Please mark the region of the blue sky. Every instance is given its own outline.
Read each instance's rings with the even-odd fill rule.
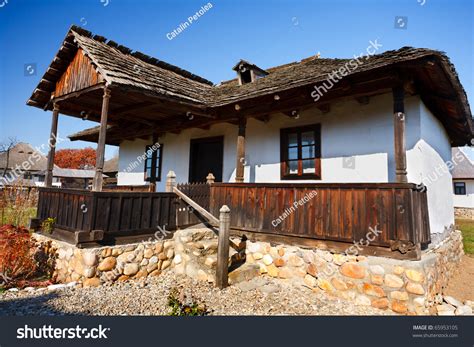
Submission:
[[[179,66],[217,83],[234,77],[233,65],[242,57],[264,68],[299,60],[320,52],[322,57],[351,57],[364,51],[369,41],[377,39],[383,46],[382,51],[408,46],[423,47],[445,51],[454,63],[469,97],[470,105],[474,105],[474,72],[473,68],[474,14],[472,0],[400,0],[396,1],[372,0],[293,1],[287,0],[259,1],[211,0],[212,8],[172,41],[165,37],[209,1],[205,0],[135,1],[129,0],[0,0],[0,142],[11,136],[39,147],[47,142],[50,125],[50,113],[24,105],[57,51],[70,25],[75,24],[127,46]],[[64,116],[59,120],[59,135],[63,137],[96,124]],[[75,148],[96,145],[83,142],[66,142],[59,143],[58,148]],[[395,16],[407,17],[406,29],[395,29]],[[31,75],[24,71],[27,64],[34,64],[36,71]],[[109,158],[116,152],[116,147],[110,147],[105,155]]]

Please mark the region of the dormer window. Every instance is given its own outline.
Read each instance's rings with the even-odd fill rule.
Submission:
[[[238,76],[239,84],[241,85],[253,82],[260,78],[265,77],[269,73],[255,65],[243,60],[241,60],[234,66],[233,70],[237,72]]]

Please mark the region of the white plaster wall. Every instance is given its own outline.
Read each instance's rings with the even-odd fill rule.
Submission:
[[[137,139],[133,141],[125,141],[120,144],[119,153],[118,175],[117,177],[119,185],[142,185],[146,184],[144,177],[144,162],[141,156],[145,153],[145,149],[146,145],[150,145],[152,141],[148,141],[141,139]]]
[[[447,164],[451,159],[451,147],[448,135],[440,122],[431,113],[420,100],[419,105],[419,137],[414,145],[407,144],[407,155],[408,181],[417,184],[423,183],[427,187],[428,207],[430,222],[430,229],[432,234],[441,234],[454,223],[454,213],[452,179],[450,171]],[[407,113],[407,117],[412,116]]]
[[[469,208],[474,208],[474,180],[454,180],[454,182],[464,182],[466,185],[466,195],[453,195],[454,202],[454,206],[456,207]]]
[[[341,103],[331,105],[330,113],[322,114],[316,107],[301,113],[300,118],[295,120],[283,115],[274,115],[269,122],[265,124],[251,118],[248,123],[246,138],[246,159],[245,182],[280,182],[280,129],[318,123],[321,124],[322,179],[317,181],[305,180],[301,182],[386,182],[394,180],[394,144],[392,109],[392,96],[388,94],[372,98],[368,105],[361,105],[354,98]],[[407,121],[407,141],[414,144],[419,133],[419,110],[417,98],[408,98],[406,107],[409,113],[414,116]],[[351,169],[343,166],[344,157],[353,157],[355,164]],[[235,172],[230,179],[235,178]]]
[[[292,119],[282,114],[274,115],[267,124],[250,118],[247,125],[245,182],[280,182],[280,129],[316,123],[321,123],[322,161],[322,181],[311,181],[305,180],[301,182],[387,182],[394,179],[393,127],[391,99],[391,94],[373,97],[368,105],[362,105],[352,99],[333,105],[329,113],[323,114],[316,108],[303,111],[299,119]],[[157,184],[158,191],[164,190],[166,174],[171,170],[175,171],[178,183],[188,181],[190,139],[224,135],[224,155],[223,180],[227,182],[235,180],[237,126],[227,123],[213,125],[210,130],[196,129],[183,130],[180,134],[167,133],[159,140],[163,145],[163,158],[162,181]],[[124,141],[120,146],[118,183],[122,185],[145,184],[143,177],[143,162],[129,172],[123,171],[142,154],[146,145],[151,143],[151,140]],[[417,123],[414,117],[408,120],[407,136],[413,143],[417,132]],[[407,102],[407,109],[414,114],[419,114],[416,98],[410,98]],[[343,157],[354,157],[354,167],[343,167]]]
[[[227,123],[223,123],[214,125],[208,130],[194,128],[185,130],[179,134],[167,133],[159,139],[159,143],[162,144],[162,174],[161,181],[157,183],[157,191],[165,191],[166,174],[172,170],[176,173],[178,183],[183,183],[188,182],[189,170],[190,148],[190,140],[199,138],[219,136],[224,136],[224,148],[223,181],[229,181],[234,171],[236,163],[236,152],[237,130],[237,126]],[[130,171],[126,169],[130,164],[137,161],[137,157],[144,153],[146,145],[152,144],[152,139],[145,140],[126,141],[120,144],[118,183],[120,185],[142,185],[147,183],[144,179],[144,163],[142,160],[138,166]]]

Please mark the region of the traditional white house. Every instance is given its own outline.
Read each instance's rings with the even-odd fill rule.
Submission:
[[[453,182],[454,204],[455,208],[469,208],[474,209],[474,163],[458,148],[453,148],[453,160],[456,164],[452,172]]]
[[[45,180],[47,164],[47,157],[41,152],[41,148],[33,148],[30,144],[21,142],[14,146],[7,152],[0,153],[0,187],[4,186],[19,185],[27,187],[43,187],[45,184]],[[72,169],[60,168],[54,164],[53,171],[52,185],[56,187],[73,188],[82,188],[87,189],[95,174],[94,170]]]
[[[407,48],[351,59],[324,59],[317,56],[280,66],[264,69],[243,60],[235,64],[236,79],[215,85],[203,78],[174,66],[129,49],[73,26],[68,33],[55,62],[28,102],[29,105],[54,110],[52,133],[59,113],[101,122],[101,126],[72,135],[70,139],[97,142],[99,146],[97,171],[94,189],[100,191],[103,168],[103,148],[106,143],[119,146],[118,185],[150,185],[156,192],[164,191],[167,172],[174,171],[178,182],[203,182],[211,172],[216,182],[329,184],[379,184],[388,189],[396,189],[391,183],[426,185],[431,240],[439,240],[454,224],[452,181],[448,163],[451,159],[451,147],[470,145],[474,132],[471,113],[465,92],[448,57],[437,50]],[[400,204],[397,213],[405,213]],[[380,197],[381,204],[390,203]]]

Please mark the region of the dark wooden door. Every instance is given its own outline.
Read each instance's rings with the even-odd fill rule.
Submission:
[[[189,182],[205,182],[208,174],[213,173],[216,182],[222,182],[223,158],[223,137],[211,137],[207,138],[195,139],[191,140],[190,154]]]

